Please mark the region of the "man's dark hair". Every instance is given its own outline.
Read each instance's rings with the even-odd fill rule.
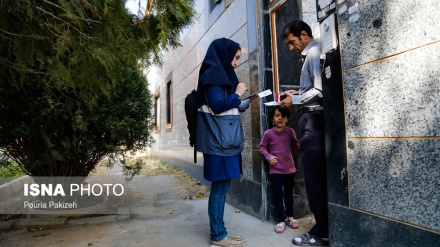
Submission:
[[[290,119],[291,112],[290,111],[288,108],[282,108],[281,106],[277,106],[275,107],[271,110],[269,114],[270,120],[273,120],[276,110],[278,110],[281,114],[283,117],[287,117],[287,119]]]
[[[292,21],[285,26],[283,30],[283,37],[281,38],[285,39],[291,34],[297,37],[300,37],[302,31],[305,31],[309,37],[313,38],[312,32],[310,26],[306,23],[303,21],[299,20],[295,20],[293,21]]]

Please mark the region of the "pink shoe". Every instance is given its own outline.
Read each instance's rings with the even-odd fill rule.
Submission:
[[[298,229],[299,227],[299,223],[295,220],[291,221],[286,221],[285,224],[289,227],[293,229]]]
[[[286,230],[286,226],[284,224],[280,223],[278,223],[275,228],[274,231],[277,233],[281,234]]]

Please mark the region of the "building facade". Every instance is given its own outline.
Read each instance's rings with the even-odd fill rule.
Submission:
[[[149,69],[147,76],[156,101],[156,128],[151,153],[173,165],[177,165],[203,183],[203,156],[199,153],[195,164],[193,150],[189,145],[187,126],[184,109],[184,99],[191,90],[196,88],[200,65],[211,41],[225,36],[241,44],[242,53],[236,72],[240,81],[246,83],[251,93],[269,89],[276,93],[298,87],[300,66],[298,55],[288,50],[279,36],[283,26],[293,19],[302,19],[312,27],[313,35],[322,42],[325,55],[322,60],[324,96],[330,236],[331,246],[440,246],[440,82],[440,26],[436,18],[440,2],[435,0],[248,0],[195,1],[196,19],[181,35],[181,47],[164,52],[163,67]],[[264,102],[275,100],[272,95],[261,99],[252,100],[250,108],[241,115],[245,134],[245,148],[243,152],[243,177],[234,180],[228,193],[227,202],[262,220],[271,220],[274,216],[267,165],[257,147],[263,132],[268,128],[267,107]],[[309,213],[303,182],[301,163],[295,154],[298,171],[295,178],[295,218]],[[297,119],[293,113],[290,125],[295,129]]]

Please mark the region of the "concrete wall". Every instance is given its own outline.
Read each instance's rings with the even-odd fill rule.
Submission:
[[[332,246],[438,246],[440,242],[440,179],[440,109],[440,35],[437,12],[440,7],[440,2],[436,0],[354,0],[352,1],[339,1],[338,9],[340,48],[341,53],[345,120],[345,129],[346,145],[338,147],[345,152],[347,166],[335,166],[338,170],[329,172],[339,174],[341,180],[346,180],[346,186],[334,187],[329,188],[331,239]],[[330,185],[335,183],[336,177],[330,175]]]

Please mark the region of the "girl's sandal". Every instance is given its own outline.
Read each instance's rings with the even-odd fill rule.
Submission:
[[[286,221],[285,224],[289,227],[293,229],[298,229],[299,227],[299,223],[295,220],[291,221]]]
[[[274,231],[279,234],[283,233],[286,229],[286,226],[284,224],[280,223],[278,223],[275,228]]]

